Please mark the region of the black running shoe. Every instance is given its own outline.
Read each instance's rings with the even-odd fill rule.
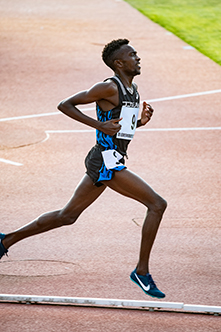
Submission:
[[[130,278],[130,279],[138,285],[147,295],[158,298],[164,298],[165,296],[165,294],[160,291],[157,287],[153,280],[151,275],[149,273],[144,276],[143,275],[139,275],[136,273],[136,269],[131,273]]]

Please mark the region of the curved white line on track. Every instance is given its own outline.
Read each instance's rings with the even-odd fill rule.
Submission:
[[[188,128],[159,128],[139,129],[138,127],[137,131],[140,132],[163,132],[182,131],[208,131],[221,130],[221,127],[190,127]],[[50,138],[50,134],[56,133],[54,134],[73,133],[95,133],[95,129],[87,129],[85,130],[49,130],[45,131],[46,136],[45,139],[40,142],[40,143],[44,143],[45,142]],[[1,158],[0,157],[0,162],[6,163],[9,164],[16,166],[22,166],[23,164],[9,160]]]
[[[155,99],[145,99],[149,102],[157,102],[171,100],[186,98],[199,96],[213,94],[217,93],[221,93],[221,89],[217,90],[213,90],[195,93],[180,95],[168,97],[159,98]],[[57,112],[46,113],[36,114],[13,117],[5,118],[0,119],[0,122],[10,121],[14,120],[27,119],[39,117],[49,116],[54,115],[58,115],[63,113],[59,111],[55,111]],[[90,110],[95,110],[95,106],[93,107],[91,107],[82,109],[83,112],[92,111]]]
[[[212,131],[221,130],[221,127],[188,127],[186,128],[159,128],[137,129],[136,132],[163,132],[182,131]],[[84,130],[49,130],[45,131],[46,135],[46,137],[41,143],[45,142],[46,141],[50,138],[50,134],[58,134],[77,133],[95,133],[95,129],[88,129]]]
[[[140,132],[163,132],[182,131],[208,131],[221,130],[221,127],[190,127],[188,128],[159,128],[139,129],[138,127],[137,131]],[[44,143],[45,142],[50,138],[50,134],[56,134],[75,133],[95,133],[95,129],[87,129],[85,130],[49,130],[45,131],[46,136],[45,139],[40,142],[40,143]],[[5,159],[1,158],[0,157],[0,162],[1,162],[9,164],[16,166],[22,166],[23,164]]]

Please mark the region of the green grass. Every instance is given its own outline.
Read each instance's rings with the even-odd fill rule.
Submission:
[[[190,45],[194,47],[202,53],[221,65],[221,0],[124,0],[137,9],[152,20],[173,33]]]

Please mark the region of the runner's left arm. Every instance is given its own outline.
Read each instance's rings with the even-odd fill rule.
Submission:
[[[154,110],[150,104],[147,104],[144,100],[143,104],[143,108],[141,114],[141,120],[140,118],[137,122],[137,127],[143,126],[146,125],[147,122],[149,122],[153,114]]]

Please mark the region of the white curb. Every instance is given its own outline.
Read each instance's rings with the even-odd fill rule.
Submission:
[[[133,308],[149,308],[150,310],[159,309],[165,309],[180,310],[194,312],[221,314],[221,307],[219,306],[195,305],[176,302],[147,301],[128,300],[120,299],[91,298],[70,297],[52,296],[38,296],[32,295],[0,294],[0,302],[7,301],[14,301],[19,303],[23,302],[28,303],[46,303],[69,304],[75,304],[101,306],[116,307],[120,309],[124,307]]]

